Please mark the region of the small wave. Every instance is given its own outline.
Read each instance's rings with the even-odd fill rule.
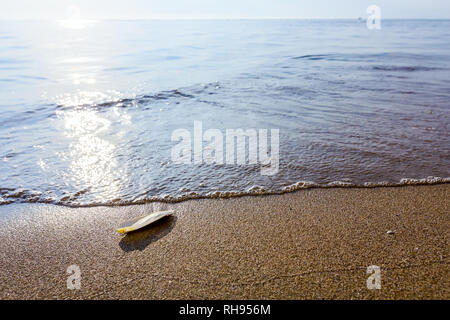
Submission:
[[[79,104],[61,103],[56,105],[57,108],[61,110],[79,109],[86,108],[96,108],[101,109],[115,107],[119,107],[124,108],[142,105],[146,105],[154,101],[166,100],[183,98],[190,99],[194,99],[198,95],[203,94],[201,93],[213,94],[221,87],[217,81],[213,83],[203,84],[190,87],[161,91],[154,94],[144,94],[131,98],[123,98],[119,97],[110,99],[106,101],[100,101],[88,104]]]
[[[310,181],[300,181],[296,183],[295,183],[282,188],[282,192],[284,193],[296,191],[297,190],[310,188],[315,187],[319,187],[320,185]]]
[[[373,66],[373,70],[381,71],[402,72],[406,72],[425,71],[432,71],[439,70],[439,68],[420,66],[403,66],[383,65],[379,65],[377,66]]]
[[[293,59],[298,60],[312,60],[310,61],[324,60],[329,58],[333,55],[327,54],[317,54],[313,55],[304,55],[296,57],[293,57]]]
[[[383,52],[381,53],[360,54],[348,53],[336,53],[312,54],[290,57],[291,59],[295,60],[318,61],[324,60],[329,61],[351,62],[372,63],[377,64],[371,69],[385,71],[401,71],[405,72],[422,71],[447,70],[447,68],[418,65],[401,65],[408,61],[422,61],[426,62],[433,61],[439,61],[439,59],[446,59],[446,56],[432,55],[425,55],[411,54],[399,52]]]
[[[9,204],[15,202],[12,200],[6,200],[1,197],[0,198],[0,205],[2,205]]]
[[[234,190],[222,191],[212,191],[204,193],[195,192],[188,189],[180,190],[180,193],[176,195],[166,194],[147,197],[135,200],[127,200],[115,199],[111,201],[101,202],[80,203],[76,201],[77,196],[86,192],[86,190],[80,191],[71,196],[64,196],[58,199],[50,193],[50,194],[37,191],[21,189],[0,188],[0,205],[6,205],[14,203],[44,203],[72,207],[118,206],[135,205],[153,202],[161,202],[174,203],[196,199],[209,199],[222,198],[222,199],[246,196],[269,195],[284,194],[306,189],[315,188],[364,188],[387,187],[395,187],[417,185],[430,185],[450,183],[450,177],[444,178],[432,176],[420,179],[414,178],[403,178],[398,183],[393,183],[385,181],[377,182],[366,182],[362,184],[356,184],[346,179],[325,184],[319,184],[312,181],[301,181],[285,186],[278,190],[269,190],[262,186],[255,185],[243,191]]]

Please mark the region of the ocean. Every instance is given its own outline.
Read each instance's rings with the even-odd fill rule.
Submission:
[[[121,205],[160,201],[176,201],[194,198],[280,193],[311,187],[371,187],[391,185],[441,183],[450,181],[450,148],[448,127],[450,120],[450,20],[383,20],[381,30],[370,30],[362,20],[197,20],[105,21],[67,20],[63,21],[0,21],[0,204],[40,202],[71,206]],[[203,133],[210,129],[223,134],[232,129],[278,132],[278,139],[269,138],[267,154],[278,154],[276,170],[270,174],[262,174],[261,162],[249,163],[251,150],[246,155],[247,163],[228,163],[226,159],[228,140],[223,145],[224,163],[208,163],[191,155],[182,163],[173,160],[174,134],[181,131],[192,133],[189,143],[195,152],[195,123],[201,124]]]

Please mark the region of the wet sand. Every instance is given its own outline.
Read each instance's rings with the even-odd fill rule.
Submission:
[[[0,299],[7,299],[307,299],[450,299],[448,244],[450,184],[442,185],[375,188],[340,188],[303,190],[290,194],[239,198],[194,200],[173,204],[156,203],[145,205],[121,207],[68,208],[49,205],[29,204],[0,206]],[[169,209],[176,210],[176,215],[142,231],[123,237],[113,230],[124,220],[156,210]],[[381,290],[368,290],[366,284],[366,270],[371,264],[381,267]],[[69,265],[79,265],[81,272],[81,290],[68,290],[66,269]]]

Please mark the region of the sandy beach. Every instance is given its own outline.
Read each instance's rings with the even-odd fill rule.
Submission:
[[[192,200],[174,204],[156,203],[123,207],[72,208],[40,204],[13,204],[0,207],[0,299],[325,299],[450,299],[448,245],[450,184],[441,185],[374,188],[336,188],[303,190],[290,194],[223,199]],[[176,215],[138,232],[124,236],[115,233],[115,227],[125,220],[160,209],[175,209]],[[67,270],[69,265],[78,265],[81,271],[81,290],[67,290]],[[368,290],[366,268],[371,265],[379,266],[381,271],[381,290]]]

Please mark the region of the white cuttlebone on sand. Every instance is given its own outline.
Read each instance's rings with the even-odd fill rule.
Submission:
[[[150,224],[162,218],[170,215],[174,213],[173,209],[172,210],[164,211],[154,212],[150,214],[135,218],[131,220],[125,222],[120,225],[116,230],[117,232],[122,233],[126,233],[132,231],[137,230]]]

